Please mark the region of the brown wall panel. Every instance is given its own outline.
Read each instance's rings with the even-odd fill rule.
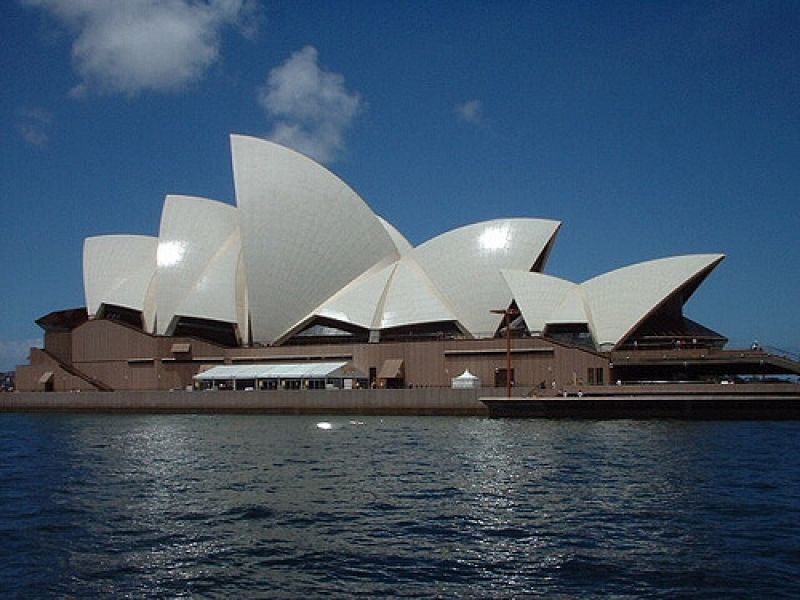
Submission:
[[[130,358],[137,358],[154,357],[157,351],[156,338],[149,336],[129,327],[105,320],[92,320],[73,330],[73,362],[78,363],[111,360],[121,360],[126,361]]]
[[[66,332],[45,332],[44,337],[44,342],[45,348],[59,360],[65,363],[72,363],[72,339],[71,332]]]

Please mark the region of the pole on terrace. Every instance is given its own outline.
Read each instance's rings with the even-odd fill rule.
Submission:
[[[494,309],[490,311],[491,313],[504,315],[504,322],[506,333],[506,384],[507,398],[511,399],[512,393],[512,384],[511,339],[511,317],[519,315],[519,311],[516,308],[510,307],[505,309]]]

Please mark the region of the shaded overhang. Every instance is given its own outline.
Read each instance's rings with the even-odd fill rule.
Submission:
[[[377,376],[378,379],[388,379],[403,378],[403,373],[404,363],[403,359],[388,359],[385,360],[381,369]]]
[[[34,322],[47,332],[66,332],[74,329],[88,321],[87,309],[84,306],[79,308],[67,309],[49,313],[41,317]]]

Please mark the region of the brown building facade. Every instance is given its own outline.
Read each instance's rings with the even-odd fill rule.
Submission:
[[[22,391],[86,391],[186,389],[193,386],[193,376],[215,365],[228,364],[266,364],[340,360],[348,361],[368,378],[371,387],[450,387],[452,379],[468,370],[480,380],[482,387],[505,387],[508,355],[506,339],[430,339],[373,343],[341,343],[290,345],[270,347],[225,347],[197,338],[150,335],[123,323],[104,319],[84,320],[72,326],[46,331],[44,349],[31,349],[31,364],[17,369],[17,388]],[[564,386],[601,384],[610,382],[609,357],[605,354],[539,337],[513,337],[511,352],[511,380],[518,391],[536,388],[559,389]]]

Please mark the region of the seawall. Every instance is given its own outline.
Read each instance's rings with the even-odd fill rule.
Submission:
[[[75,392],[23,392],[0,394],[0,411],[99,412],[183,413],[322,414],[380,415],[429,415],[488,416],[488,409],[479,399],[481,395],[492,394],[495,390],[436,388],[417,388],[413,389],[365,390],[315,390],[247,392],[239,391],[205,391]]]
[[[612,386],[592,388],[591,393],[571,392],[565,397],[546,391],[541,395],[521,395],[508,399],[499,395],[496,388],[470,389],[430,388],[364,390],[216,391],[21,392],[0,394],[0,411],[151,413],[216,413],[358,415],[431,415],[496,417],[616,419],[621,418],[734,419],[800,419],[800,384],[772,385],[702,386]]]
[[[610,386],[589,389],[589,393],[579,392],[562,396],[551,394],[522,397],[482,397],[481,401],[488,406],[490,417],[622,419],[662,418],[692,420],[800,420],[800,384],[749,384],[731,385],[687,384],[679,385]]]

